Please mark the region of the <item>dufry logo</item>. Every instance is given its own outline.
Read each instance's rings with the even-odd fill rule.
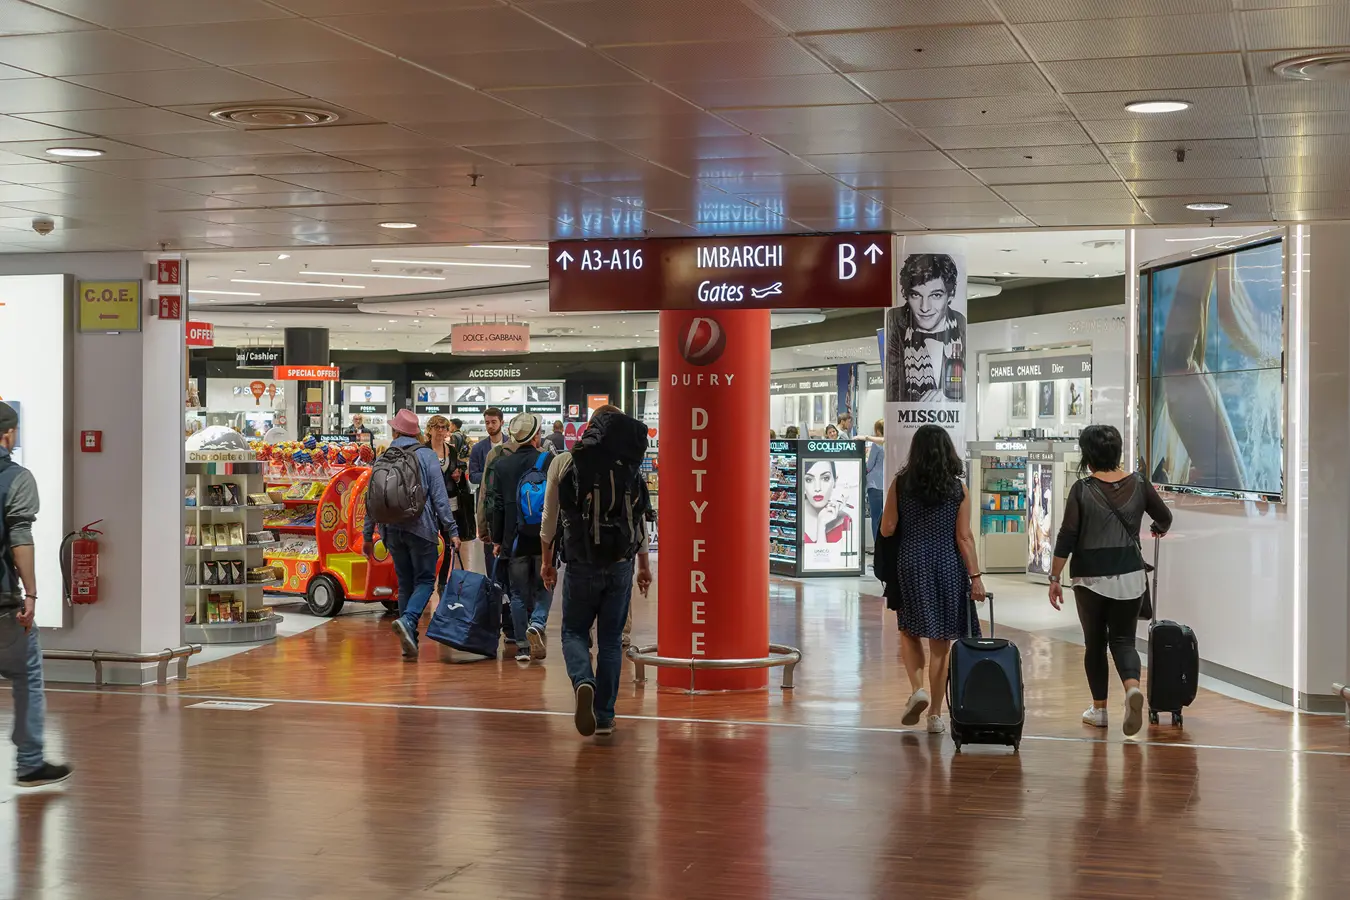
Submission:
[[[696,366],[707,366],[717,361],[724,352],[726,345],[726,335],[718,322],[713,319],[705,317],[697,317],[691,321],[680,347],[682,357],[689,363]]]

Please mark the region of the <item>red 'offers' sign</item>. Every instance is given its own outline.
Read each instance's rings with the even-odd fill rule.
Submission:
[[[208,323],[188,321],[186,325],[186,344],[190,347],[203,347],[208,348],[214,346],[214,336],[212,324]]]
[[[307,381],[335,381],[340,379],[339,366],[289,366],[274,367],[274,380]]]

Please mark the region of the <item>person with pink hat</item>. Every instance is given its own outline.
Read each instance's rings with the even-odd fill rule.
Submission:
[[[373,558],[377,526],[392,558],[397,575],[399,615],[392,627],[401,642],[405,659],[417,660],[419,621],[436,586],[439,535],[447,535],[447,553],[457,551],[460,543],[457,526],[449,501],[436,452],[421,442],[419,418],[411,410],[402,409],[389,422],[395,438],[378,462],[368,490],[364,528],[364,554]],[[410,494],[414,504],[412,509],[389,510],[390,504],[382,494],[387,483],[398,486],[388,494],[398,496],[401,505]],[[410,471],[417,473],[405,478],[404,474]],[[416,478],[420,483],[408,484]]]

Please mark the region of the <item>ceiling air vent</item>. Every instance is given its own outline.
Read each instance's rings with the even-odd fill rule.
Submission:
[[[212,118],[222,122],[253,128],[309,127],[332,124],[339,119],[338,113],[316,108],[285,106],[239,105],[212,110],[210,114]]]
[[[1311,54],[1284,61],[1273,66],[1273,72],[1286,79],[1309,81],[1350,81],[1350,50],[1337,50]]]

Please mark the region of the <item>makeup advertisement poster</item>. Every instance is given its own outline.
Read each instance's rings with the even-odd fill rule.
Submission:
[[[1028,517],[1028,555],[1027,572],[1034,575],[1049,576],[1051,569],[1054,537],[1052,533],[1053,463],[1032,461],[1029,465],[1028,487],[1029,493]]]
[[[839,571],[856,572],[861,549],[863,512],[859,507],[862,462],[855,459],[805,459],[802,464],[800,523],[802,550],[801,570],[805,573]]]
[[[899,270],[895,305],[887,310],[884,368],[886,399],[885,422],[887,483],[903,467],[914,434],[922,425],[935,424],[947,430],[961,458],[965,456],[966,431],[967,271],[963,246],[959,241],[920,237],[897,240],[903,262]]]

